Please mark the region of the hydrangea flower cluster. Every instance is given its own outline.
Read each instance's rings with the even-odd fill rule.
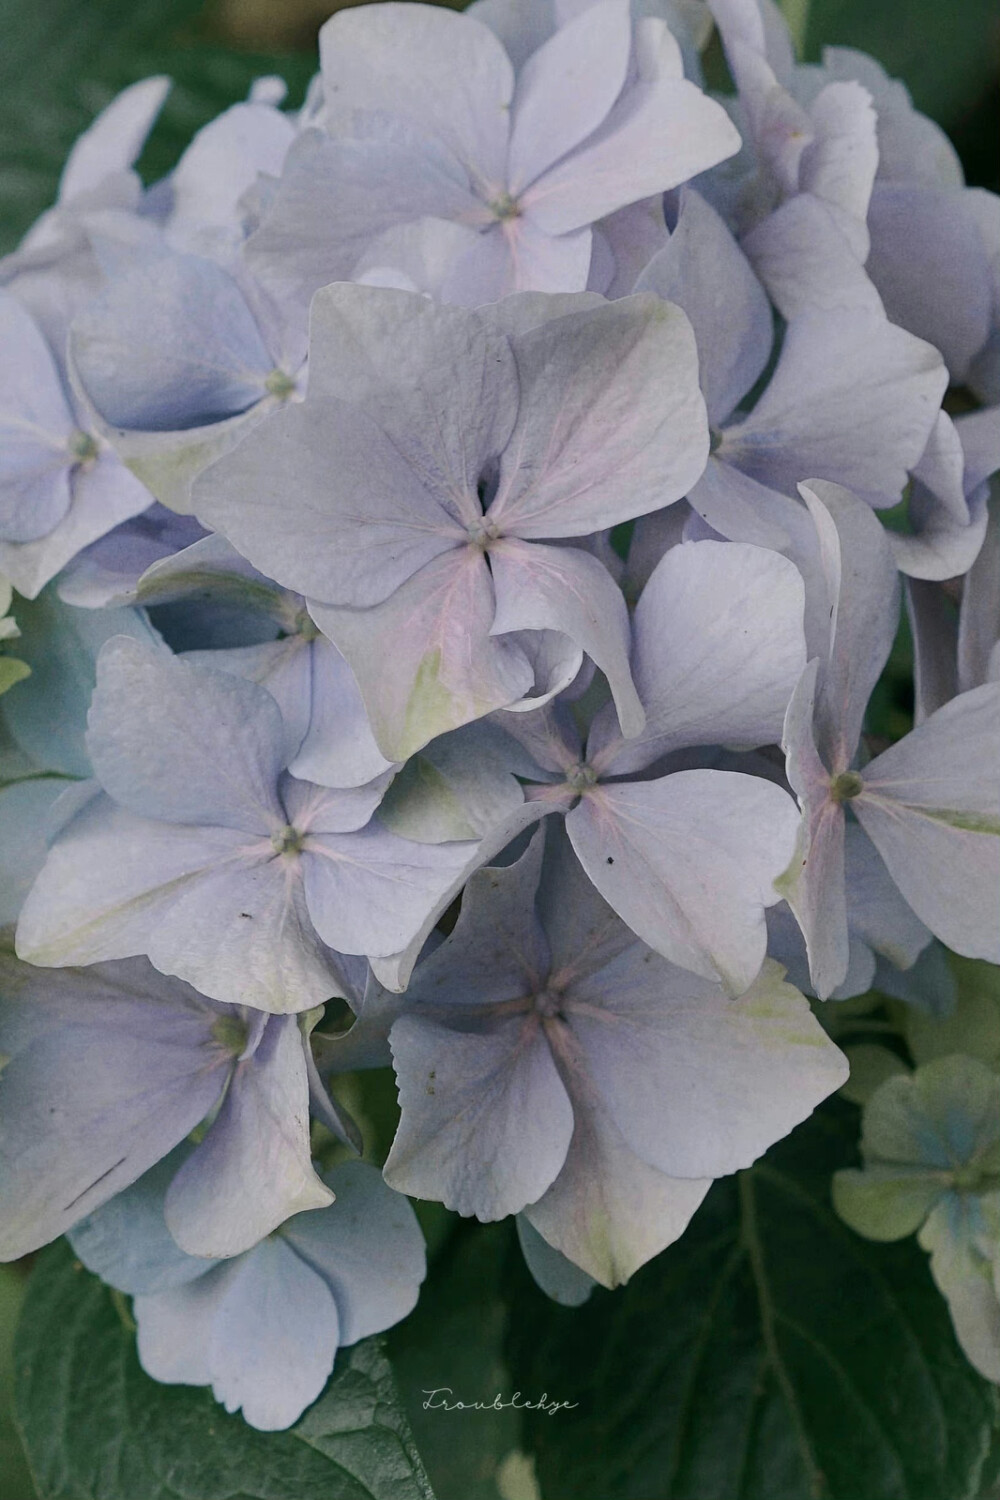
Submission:
[[[466,12],[387,2],[339,12],[322,28],[320,72],[298,112],[269,78],[199,133],[167,179],[144,188],[133,167],[169,85],[149,78],[120,94],[72,150],[55,205],[0,267],[0,570],[18,592],[19,663],[4,656],[0,814],[7,942],[0,957],[0,1254],[14,1259],[67,1232],[81,1261],[133,1298],[142,1366],[157,1380],[203,1385],[261,1429],[288,1427],[323,1389],[338,1347],[390,1326],[412,1309],[426,1267],[411,1195],[488,1222],[516,1214],[526,1260],[542,1286],[567,1303],[620,1282],[682,1234],[713,1180],[748,1166],[846,1081],[849,1067],[810,1003],[881,990],[921,1007],[943,949],[1000,964],[1000,512],[990,486],[1000,462],[1000,199],[966,187],[950,144],[870,58],[837,48],[803,67],[770,0],[477,0]],[[951,1062],[885,1083],[865,1122],[865,1169],[838,1180],[838,1206],[865,1233],[920,1233],[976,1363],[1000,1379],[995,1071]],[[906,601],[916,652],[916,728],[895,744],[875,742],[866,718]],[[392,1066],[400,1121],[381,1174],[340,1097],[341,1074]],[[715,23],[735,91],[707,93],[698,57]],[[965,1096],[974,1127],[949,1147],[948,1091]]]

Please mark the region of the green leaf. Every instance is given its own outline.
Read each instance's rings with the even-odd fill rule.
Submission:
[[[15,1327],[25,1291],[26,1273],[23,1264],[0,1265],[0,1475],[4,1500],[35,1500],[35,1495],[13,1418],[13,1385],[14,1365],[13,1348]]]
[[[450,1412],[424,1404],[435,1389],[448,1386],[452,1393],[445,1399],[490,1403],[499,1394],[506,1403],[512,1395],[510,1376],[502,1354],[508,1314],[501,1293],[501,1265],[512,1249],[514,1221],[482,1226],[449,1215],[453,1229],[434,1263],[416,1311],[389,1334],[388,1347],[412,1426],[439,1500],[500,1500],[496,1479],[498,1468],[519,1448],[521,1437],[520,1413],[508,1406],[500,1410]]]
[[[865,1242],[837,1220],[830,1204],[830,1173],[856,1161],[857,1113],[851,1106],[834,1100],[745,1174],[716,1183],[686,1234],[617,1293],[598,1291],[581,1310],[560,1309],[520,1281],[508,1350],[517,1385],[527,1394],[579,1402],[577,1410],[527,1418],[528,1447],[535,1453],[544,1500],[577,1500],[584,1494],[611,1500],[968,1500],[976,1491],[1000,1414],[997,1389],[975,1374],[958,1349],[944,1303],[931,1280],[926,1259],[913,1240],[888,1245]]]
[[[949,954],[949,960],[957,981],[957,1000],[953,1012],[945,1017],[926,1016],[911,1006],[900,1007],[907,1041],[915,1060],[920,1063],[957,1053],[979,1058],[993,1068],[1000,1068],[1000,966]]]
[[[107,1289],[76,1262],[68,1245],[61,1241],[42,1253],[31,1278],[15,1345],[17,1418],[41,1500],[435,1500],[399,1401],[381,1339],[368,1339],[342,1352],[325,1393],[291,1430],[265,1435],[224,1412],[207,1389],[156,1384],[138,1365],[133,1334],[127,1329]]]
[[[892,76],[902,78],[910,90],[917,106],[947,126],[959,120],[996,75],[996,0],[877,0],[811,0],[807,32],[807,56],[817,58],[823,45],[849,46],[873,54]]]
[[[231,51],[201,42],[196,25],[205,7],[199,0],[65,0],[0,0],[0,170],[0,251],[11,248],[39,214],[53,202],[62,165],[75,138],[122,87],[152,73],[167,73],[177,81],[140,164],[148,181],[171,168],[192,134],[215,114],[245,96],[252,79],[264,73],[280,73],[299,94],[317,65],[314,53],[273,57]]]

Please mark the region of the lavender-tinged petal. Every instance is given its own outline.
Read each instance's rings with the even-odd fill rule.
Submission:
[[[514,88],[513,70],[500,42],[481,22],[429,6],[388,3],[373,11],[358,10],[336,13],[320,32],[321,70],[334,133],[354,110],[374,110],[401,115],[433,133],[483,181],[503,178],[508,134],[508,111]]]
[[[815,738],[821,756],[835,775],[849,767],[856,751],[869,698],[890,653],[899,623],[900,585],[888,537],[868,506],[845,488],[815,479],[800,487],[818,536],[819,556],[829,610],[829,653],[821,668]]]
[[[727,460],[724,452],[711,456],[702,475],[688,492],[688,504],[718,534],[730,540],[769,548],[778,552],[788,546],[798,507],[795,501],[744,473]]]
[[[332,138],[314,129],[305,130],[289,150],[284,170],[260,226],[248,239],[243,258],[254,277],[280,304],[305,321],[313,293],[333,282],[346,281],[364,269],[372,245],[389,230],[427,218],[476,220],[483,212],[483,202],[474,195],[466,167],[439,140],[396,116],[391,119],[361,114],[354,117],[352,138]]]
[[[471,308],[498,301],[512,295],[531,291],[550,294],[583,293],[588,283],[592,254],[593,237],[589,227],[558,235],[550,235],[527,216],[497,224],[477,237],[455,260],[441,282],[441,296],[447,301]]]
[[[138,815],[178,823],[233,828],[260,835],[282,826],[285,821],[275,790],[284,759],[284,729],[275,698],[254,683],[170,656],[166,651],[118,637],[103,647],[98,661],[97,682],[88,720],[87,747],[98,779],[117,803]]]
[[[575,1307],[585,1304],[597,1281],[547,1242],[523,1212],[516,1216],[518,1240],[527,1267],[536,1283],[548,1296],[561,1305]]]
[[[379,819],[383,826],[407,838],[430,843],[479,839],[523,804],[523,793],[516,774],[528,758],[519,753],[516,743],[493,723],[481,720],[433,742],[410,761],[395,778],[380,808]]]
[[[134,1181],[183,1139],[211,1109],[225,1084],[225,1053],[212,1054],[210,1016],[159,1014],[156,1007],[123,1004],[116,1024],[93,1028],[69,1023],[42,1035],[7,1063],[0,1078],[4,1123],[0,1147],[0,1169],[5,1209],[0,1251],[4,1259],[18,1258],[57,1237]]]
[[[1000,683],[991,683],[956,697],[864,769],[864,790],[854,803],[857,815],[909,904],[936,936],[959,953],[1000,963],[1000,930],[996,921],[996,893],[1000,879],[1000,783],[996,763],[996,746],[1000,732]]]
[[[845,862],[848,920],[852,935],[862,939],[880,958],[892,963],[899,971],[911,968],[932,939],[930,932],[907,904],[870,839],[856,822],[847,823],[845,834]]]
[[[598,0],[560,28],[519,69],[512,107],[512,124],[507,163],[508,188],[514,196],[592,135],[605,119],[625,83],[631,49],[631,21],[628,0]]]
[[[903,588],[914,651],[914,721],[919,724],[959,692],[957,649],[959,618],[955,605],[938,583],[908,577]],[[970,682],[964,686],[981,685]]]
[[[562,1028],[558,1040],[560,1063],[572,1099],[574,1130],[564,1164],[548,1192],[524,1210],[524,1216],[550,1246],[604,1286],[612,1287],[627,1281],[638,1268],[680,1237],[708,1190],[711,1182],[671,1179],[644,1162],[629,1148],[588,1076],[586,1063],[570,1030]]]
[[[867,271],[881,295],[889,318],[939,348],[956,383],[963,382],[971,361],[988,338],[992,315],[992,289],[989,256],[964,193],[925,184],[879,182],[874,191],[868,219],[872,242]],[[920,225],[920,233],[913,235],[913,225]]]
[[[789,321],[813,311],[857,313],[879,316],[884,313],[881,299],[830,205],[805,192],[789,199],[743,237],[742,247],[782,316]]]
[[[814,735],[818,659],[811,660],[804,672],[789,703],[782,738],[788,780],[798,799],[802,815],[794,851],[785,871],[776,879],[775,889],[789,904],[805,939],[812,983],[819,998],[826,998],[839,988],[847,976],[850,959],[844,864],[844,805],[831,797],[830,776],[818,753]]]
[[[6,353],[0,379],[0,532],[7,543],[27,543],[48,535],[64,517],[70,505],[70,472],[74,459],[69,447],[75,424],[54,359],[32,316],[10,292],[0,290],[0,336]]]
[[[764,909],[779,899],[772,882],[788,864],[796,838],[796,808],[786,793],[772,783],[737,773],[693,770],[680,772],[652,782],[605,785],[581,800],[567,818],[567,830],[586,871],[603,896],[642,939],[674,962],[723,983],[731,994],[741,994],[752,984],[766,951]]]
[[[461,910],[453,931],[419,966],[407,991],[406,1000],[418,1008],[422,1004],[455,1007],[476,1007],[516,999],[544,987],[549,961],[547,941],[534,910],[545,844],[544,831],[536,829],[526,851],[511,865],[481,868],[471,878],[464,892]]]
[[[794,565],[776,553],[743,544],[707,542],[683,543],[666,553],[646,585],[634,614],[632,667],[639,697],[646,711],[646,730],[613,757],[598,744],[588,743],[588,757],[598,753],[612,775],[641,769],[672,750],[702,744],[720,744],[746,750],[779,741],[787,703],[805,665],[803,581]]]
[[[490,556],[497,609],[491,633],[501,637],[506,633],[525,629],[562,631],[577,643],[607,678],[625,735],[640,733],[646,720],[629,668],[630,631],[627,609],[622,595],[601,562],[580,548],[554,547],[506,539],[491,547]]]
[[[1000,636],[1000,497],[992,494],[988,504],[988,522],[986,536],[979,554],[965,578],[959,621],[958,646],[959,683],[964,692],[987,681],[1000,679],[1000,652],[996,649]]]
[[[59,202],[64,203],[99,189],[108,177],[125,171],[134,165],[171,87],[170,79],[153,75],[121,91],[101,112],[76,141],[63,168],[59,185]]]
[[[316,295],[311,309],[310,399],[346,401],[373,420],[410,467],[416,482],[463,528],[480,509],[474,497],[482,472],[508,442],[517,414],[519,381],[508,339],[477,313],[440,305],[418,294],[344,283],[325,288]],[[355,602],[345,597],[331,602]]]
[[[369,606],[383,601],[428,563],[455,548],[465,536],[442,502],[423,485],[418,473],[367,413],[346,403],[319,400],[288,407],[248,434],[237,448],[197,479],[193,504],[200,520],[223,533],[249,560],[286,587],[330,604]]]
[[[789,323],[776,372],[750,415],[741,423],[726,430],[720,453],[750,476],[793,495],[802,477],[832,480],[845,485],[874,504],[889,505],[902,493],[909,470],[917,465],[932,431],[948,376],[936,350],[880,317],[859,313],[805,313]],[[851,431],[852,442],[845,448],[843,433]]]
[[[348,1162],[336,1167],[324,1178],[335,1196],[335,1203],[321,1213],[296,1216],[285,1225],[281,1236],[311,1268],[324,1278],[333,1295],[338,1311],[340,1344],[346,1346],[393,1326],[414,1308],[427,1269],[423,1236],[409,1200],[387,1187],[377,1169],[363,1162]]]
[[[311,677],[311,710],[307,729],[296,754],[288,765],[292,774],[302,779],[333,787],[364,785],[390,770],[393,764],[382,755],[375,742],[357,682],[344,657],[326,637],[320,636],[313,641],[310,655]]]
[[[276,640],[248,646],[182,652],[182,659],[193,667],[231,674],[266,689],[278,705],[284,730],[281,760],[287,763],[295,758],[308,730],[313,697],[312,646],[303,636],[293,633]]]
[[[783,981],[777,964],[767,964],[749,992],[733,1000],[719,986],[661,961],[649,963],[641,945],[634,945],[603,970],[577,982],[566,996],[569,1020],[598,1093],[632,1151],[663,1173],[688,1179],[721,1176],[747,1166],[806,1117],[847,1079],[847,1061],[812,1015],[805,997]]]
[[[680,498],[702,473],[709,450],[704,401],[697,384],[697,349],[689,322],[681,311],[646,293],[563,317],[512,339],[522,393],[518,419],[502,460],[498,491],[486,515],[505,533],[528,539],[577,536],[624,521]]]
[[[185,1285],[211,1270],[213,1261],[184,1253],[169,1232],[163,1214],[164,1196],[176,1172],[191,1150],[189,1143],[183,1143],[129,1187],[74,1227],[68,1237],[78,1259],[104,1282],[130,1295],[148,1295]]]
[[[253,1056],[237,1062],[221,1110],[204,1139],[180,1168],[167,1191],[164,1207],[167,1226],[180,1247],[190,1255],[224,1257],[245,1252],[295,1213],[322,1208],[334,1199],[312,1167],[309,1132],[309,1093],[304,1042],[296,1016],[270,1018]]]
[[[472,547],[453,550],[429,563],[379,606],[363,611],[312,605],[312,617],[345,657],[357,681],[378,748],[390,760],[403,761],[439,735],[517,701],[533,687],[534,673],[525,655],[515,643],[490,635],[495,609],[492,580],[482,552]]]
[[[700,375],[710,423],[717,424],[728,418],[762,373],[769,358],[773,341],[773,319],[766,293],[721,217],[692,189],[683,190],[679,218],[667,244],[652,259],[635,282],[635,291],[649,291],[680,306],[690,318],[698,348]]]
[[[526,801],[471,848],[468,858],[451,882],[441,892],[418,929],[405,947],[386,957],[370,956],[372,972],[380,983],[393,992],[400,993],[406,988],[418,957],[442,914],[461,891],[474,871],[488,863],[522,833],[552,811],[563,809],[568,799],[563,798],[561,802],[541,800]]]
[[[152,962],[164,972],[175,973],[219,1000],[250,1005],[273,1014],[305,1011],[339,994],[343,985],[334,958],[317,932],[308,905],[297,856],[275,856],[268,844],[253,857],[239,856],[205,869],[199,879],[186,882],[178,892],[166,892],[144,944]]]
[[[33,599],[78,553],[122,523],[142,513],[152,503],[153,497],[141,480],[128,470],[108,448],[103,448],[93,467],[82,467],[73,472],[71,479],[71,502],[68,512],[49,534],[36,541],[20,544],[0,542],[0,570],[25,597]]]
[[[988,524],[989,489],[985,484],[970,494],[968,505],[969,521],[956,521],[953,512],[932,493],[915,484],[910,497],[909,512],[912,534],[892,532],[888,534],[896,563],[902,573],[911,578],[942,581],[965,574],[981,551]]]
[[[86,393],[104,419],[120,429],[169,431],[193,428],[241,413],[267,395],[265,382],[275,363],[241,290],[229,273],[207,259],[159,252],[114,280],[74,323],[71,335],[71,358]]]
[[[461,871],[466,869],[476,843],[422,844],[403,839],[374,823],[355,833],[341,835],[318,833],[309,834],[302,857],[306,905],[313,924],[325,942],[340,952],[378,957],[394,955],[407,947]]]
[[[440,1201],[455,1211],[489,1222],[519,1211],[545,1193],[563,1165],[573,1131],[573,1111],[537,1016],[503,1018],[478,1031],[457,1031],[410,1012],[394,1022],[390,1035],[402,1116],[384,1171],[387,1182],[398,1190]]]
[[[523,196],[525,208],[538,225],[549,233],[562,234],[603,218],[626,205],[676,187],[734,154],[740,148],[739,136],[724,110],[687,80],[665,74],[643,78],[627,88],[598,131],[583,146],[540,177]]]

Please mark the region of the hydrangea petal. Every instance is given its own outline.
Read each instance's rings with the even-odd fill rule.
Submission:
[[[272,696],[254,683],[183,660],[121,636],[105,644],[98,659],[97,682],[88,719],[87,747],[98,779],[118,804],[137,815],[182,824],[203,824],[265,834],[286,822],[275,788],[283,764],[284,736],[280,712]]]
[[[345,835],[310,833],[302,858],[306,902],[312,922],[327,944],[346,954],[362,953],[371,957],[392,955],[406,948],[461,872],[467,868],[476,843],[424,844],[401,838],[373,822],[359,832]]]
[[[382,604],[364,611],[311,606],[317,624],[343,654],[356,678],[379,751],[392,761],[403,761],[432,739],[519,699],[533,687],[534,673],[525,654],[516,643],[491,635],[495,609],[492,581],[481,549],[465,546],[433,560]]]
[[[184,1142],[130,1186],[75,1226],[69,1236],[75,1254],[89,1270],[114,1287],[130,1295],[153,1294],[189,1283],[212,1268],[213,1261],[185,1254],[167,1228],[163,1212],[164,1196],[175,1173],[189,1154],[190,1145]]]
[[[394,1021],[390,1037],[402,1115],[384,1171],[387,1182],[398,1190],[440,1201],[455,1211],[489,1222],[519,1211],[545,1193],[563,1165],[573,1131],[573,1111],[537,1017],[518,1016],[497,1021],[484,1030],[458,1032],[411,1012]]]
[[[507,164],[508,191],[514,196],[590,136],[604,120],[625,84],[631,49],[631,23],[629,0],[597,0],[548,38],[518,72]]]
[[[523,1212],[516,1216],[518,1239],[526,1265],[537,1285],[552,1299],[564,1306],[579,1306],[586,1302],[596,1284],[595,1280],[546,1241]]]
[[[842,484],[877,505],[890,505],[901,495],[909,470],[917,465],[931,433],[948,376],[936,350],[882,318],[860,312],[804,313],[789,323],[776,371],[750,416],[726,431],[720,454],[753,478],[791,494],[802,477],[830,479]],[[852,442],[845,447],[843,433],[851,432]]]
[[[411,467],[420,484],[461,525],[467,525],[475,505],[477,485],[486,466],[506,445],[517,415],[518,379],[509,341],[482,316],[456,308],[443,307],[419,295],[380,288],[341,284],[322,289],[314,298],[311,314],[310,400],[330,398],[359,406],[372,418]]]
[[[202,257],[156,253],[109,282],[99,297],[75,320],[71,335],[71,359],[86,392],[100,414],[114,427],[141,430],[171,431],[202,426],[242,412],[267,395],[265,381],[277,362],[263,341],[258,325],[237,282],[223,268]]]
[[[320,31],[320,58],[326,98],[332,102],[334,129],[355,110],[378,110],[407,117],[438,136],[476,179],[502,179],[507,148],[508,112],[514,85],[513,70],[501,44],[489,29],[473,19],[427,5],[386,3],[373,10],[357,9],[336,13]]]
[[[689,81],[664,72],[657,76],[641,78],[625,91],[598,131],[579,149],[540,177],[523,196],[524,205],[540,228],[551,234],[563,234],[605,217],[624,206],[680,185],[735,153],[740,144],[739,136],[724,110]]]
[[[749,991],[734,1001],[716,984],[661,962],[650,962],[640,945],[634,945],[602,970],[577,980],[566,998],[567,1009],[593,1082],[625,1140],[640,1158],[671,1176],[687,1178],[718,1177],[747,1166],[804,1119],[848,1077],[847,1061],[812,1015],[805,997],[782,980],[780,967],[768,962]]]
[[[298,1215],[286,1224],[281,1235],[303,1260],[321,1275],[333,1294],[338,1313],[340,1344],[346,1346],[394,1325],[413,1309],[427,1268],[423,1236],[408,1199],[388,1188],[377,1169],[364,1162],[346,1162],[334,1168],[325,1178],[336,1199],[329,1212]]]
[[[681,1236],[709,1188],[711,1182],[671,1179],[644,1162],[630,1150],[597,1092],[588,1081],[582,1060],[577,1057],[569,1031],[560,1034],[562,1060],[572,1092],[574,1131],[564,1165],[547,1193],[523,1211],[526,1219],[552,1247],[602,1285],[612,1287],[627,1281],[635,1270]]]
[[[332,604],[366,606],[380,603],[428,563],[455,548],[466,537],[439,499],[424,487],[417,472],[365,411],[341,402],[309,401],[286,409],[249,433],[235,450],[210,468],[194,485],[194,505],[200,520],[222,532],[250,562],[287,587]],[[364,495],[364,508],[359,510],[358,495]]]
[[[356,680],[345,659],[332,642],[320,635],[311,645],[311,713],[306,733],[288,767],[294,776],[323,785],[336,786],[362,785],[384,774],[393,764],[382,755],[375,742]]]
[[[770,356],[773,340],[773,319],[767,295],[722,218],[698,193],[688,187],[682,191],[677,223],[666,245],[652,258],[635,283],[636,292],[649,291],[680,306],[690,319],[698,348],[700,375],[710,423],[723,422],[760,377]]]
[[[630,630],[626,602],[601,561],[579,548],[546,546],[536,543],[526,544],[515,539],[503,539],[490,549],[491,570],[496,598],[496,613],[491,633],[498,635],[522,629],[562,631],[580,646],[608,679],[624,734],[640,733],[646,720],[629,668]]]
[[[905,738],[864,768],[864,791],[854,804],[857,814],[907,901],[931,930],[957,952],[1000,963],[1000,930],[996,921],[996,892],[1000,878],[1000,779],[997,775],[995,749],[1000,733],[1000,684],[987,684],[953,699]]]
[[[522,396],[518,419],[502,459],[498,491],[487,512],[488,520],[521,539],[578,536],[631,518],[680,498],[702,473],[709,451],[704,402],[697,384],[697,350],[689,322],[680,310],[646,293],[568,315],[512,338]]]
[[[42,1004],[51,988],[58,996],[68,986],[77,988],[77,1018],[47,1028],[8,1062],[0,1075],[4,1125],[0,1142],[0,1172],[5,1210],[0,1240],[0,1254],[6,1259],[17,1258],[57,1237],[136,1179],[182,1140],[212,1108],[226,1082],[226,1054],[211,1047],[212,1012],[184,1005],[166,1006],[141,995],[119,997],[110,1015],[88,1016],[88,973],[56,977],[41,974],[33,983]]]
[[[237,1061],[221,1110],[199,1146],[178,1170],[166,1194],[164,1209],[167,1226],[181,1249],[190,1255],[220,1257],[236,1255],[251,1248],[288,1218],[302,1210],[322,1208],[334,1198],[312,1168],[309,1133],[309,1092],[303,1039],[296,1016],[270,1018],[253,1055]]]
[[[787,703],[805,664],[805,643],[802,626],[804,599],[802,579],[794,565],[776,553],[740,543],[686,542],[669,550],[654,571],[641,596],[634,615],[632,665],[639,697],[646,712],[646,729],[613,756],[590,739],[588,759],[597,754],[608,773],[619,776],[642,768],[672,750],[700,744],[721,744],[745,750],[779,741]]]
[[[0,290],[0,336],[6,353],[0,379],[0,533],[7,543],[31,542],[48,535],[65,515],[70,505],[70,469],[74,461],[68,445],[76,425],[65,396],[57,366],[31,315],[10,292]]]
[[[606,900],[644,941],[677,964],[722,982],[730,993],[740,995],[751,986],[767,949],[763,909],[779,900],[772,883],[789,862],[796,837],[797,811],[787,794],[772,783],[738,773],[695,770],[676,773],[651,782],[608,784],[587,795],[567,817],[567,832],[588,874]]]
[[[888,538],[871,510],[851,492],[839,486],[814,479],[800,488],[817,532],[820,562],[829,608],[829,654],[821,670],[816,743],[834,772],[846,770],[856,751],[869,698],[887,660],[899,625],[900,585]]]

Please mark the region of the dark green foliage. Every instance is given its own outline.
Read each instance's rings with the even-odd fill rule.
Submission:
[[[855,1158],[856,1112],[838,1102],[817,1114],[750,1171],[716,1184],[685,1236],[615,1293],[598,1292],[579,1312],[556,1307],[521,1278],[508,1350],[516,1385],[580,1403],[575,1411],[527,1418],[528,1444],[547,1500],[850,1500],[970,1500],[978,1491],[997,1418],[997,1391],[972,1370],[957,1347],[946,1309],[914,1240],[884,1246],[861,1240],[836,1219],[829,1201],[830,1173]]]
[[[134,1333],[123,1318],[124,1304],[81,1267],[64,1241],[42,1253],[31,1279],[15,1351],[17,1370],[17,1417],[41,1500],[433,1500],[379,1339],[370,1339],[342,1352],[323,1397],[287,1432],[261,1434],[222,1410],[207,1389],[156,1384],[142,1372],[136,1355]]]

